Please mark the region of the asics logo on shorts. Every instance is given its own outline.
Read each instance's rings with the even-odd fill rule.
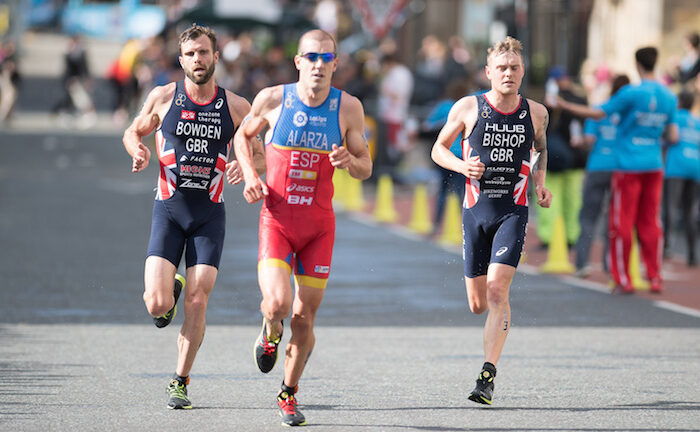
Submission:
[[[495,255],[498,256],[500,256],[507,252],[508,248],[508,247],[503,246],[505,247],[502,247],[497,251]]]
[[[288,185],[286,189],[288,193],[289,192],[294,191],[311,193],[314,192],[314,186],[311,186],[299,185],[295,183],[291,183],[293,184]]]

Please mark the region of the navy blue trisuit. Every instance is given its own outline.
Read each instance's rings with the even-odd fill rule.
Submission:
[[[486,275],[489,263],[500,263],[517,267],[525,239],[528,217],[528,206],[527,185],[534,151],[534,130],[527,98],[520,97],[519,107],[510,113],[502,113],[492,106],[485,95],[476,95],[478,106],[478,117],[472,131],[462,142],[464,158],[479,159],[485,166],[485,171],[479,180],[467,178],[463,206],[463,245],[464,275],[469,278]]]
[[[225,89],[218,87],[216,95],[207,103],[197,104],[188,95],[183,81],[179,81],[170,107],[156,133],[156,145],[160,167],[160,172],[153,212],[151,233],[147,256],[161,256],[177,267],[186,248],[186,267],[203,264],[219,267],[225,235],[225,210],[223,199],[224,176],[234,130],[234,126],[227,102]]]

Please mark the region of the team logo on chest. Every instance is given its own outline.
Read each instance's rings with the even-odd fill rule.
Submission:
[[[302,111],[298,111],[294,114],[293,119],[293,124],[297,127],[303,127],[307,124],[308,118],[307,114]]]
[[[483,105],[482,111],[481,113],[481,117],[486,119],[487,118],[489,117],[491,112],[491,108],[487,105]]]
[[[223,98],[219,98],[216,103],[215,106],[216,109],[220,109],[223,104]]]
[[[176,106],[183,106],[186,98],[186,95],[181,93],[178,93],[175,102]]]
[[[527,114],[527,111],[526,110],[522,110],[519,115],[519,119],[524,119]]]

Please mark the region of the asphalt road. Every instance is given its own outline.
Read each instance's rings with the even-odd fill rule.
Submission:
[[[45,133],[38,124],[36,134],[0,132],[0,276],[0,430],[25,431],[48,430],[279,430],[274,398],[282,375],[280,366],[268,375],[259,374],[252,361],[252,344],[258,332],[260,295],[256,286],[257,206],[244,203],[239,186],[226,188],[228,231],[219,280],[212,295],[207,317],[208,332],[193,371],[190,392],[196,409],[184,413],[166,410],[164,388],[176,362],[175,340],[182,315],[163,331],[152,326],[141,299],[143,267],[157,170],[155,164],[139,175],[130,174],[130,161],[117,135]],[[618,297],[579,288],[546,276],[518,273],[511,289],[513,326],[499,366],[494,405],[486,410],[466,400],[482,361],[482,317],[467,312],[460,256],[419,239],[412,239],[347,213],[338,216],[332,275],[317,321],[317,345],[301,384],[299,399],[312,429],[322,431],[361,430],[378,431],[495,431],[700,430],[700,319],[663,309],[642,298]]]

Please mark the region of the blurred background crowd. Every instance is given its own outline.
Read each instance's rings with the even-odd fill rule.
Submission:
[[[215,74],[218,84],[252,101],[260,88],[297,80],[292,60],[300,33],[318,26],[337,37],[340,62],[332,84],[361,99],[367,115],[367,132],[375,163],[375,177],[388,172],[397,184],[429,182],[438,196],[434,217],[438,227],[446,193],[463,193],[463,180],[430,164],[414,163],[416,158],[423,161],[452,104],[460,97],[489,89],[484,72],[487,46],[509,34],[524,42],[526,73],[522,94],[541,102],[549,90],[567,99],[593,105],[604,103],[621,76],[638,83],[633,51],[648,44],[660,49],[657,78],[678,94],[687,94],[689,113],[700,118],[700,4],[693,0],[239,0],[5,0],[0,2],[0,120],[5,128],[26,111],[48,112],[59,128],[91,129],[100,114],[107,114],[115,128],[123,128],[139,108],[146,94],[155,86],[183,78],[178,62],[177,35],[193,22],[215,28],[221,57]],[[585,121],[554,109],[549,127],[550,171],[563,199],[558,210],[565,218],[569,245],[577,244],[581,229],[579,220],[588,155],[596,143],[587,138]],[[668,229],[686,232],[687,223],[697,228],[700,161],[698,152],[699,167],[694,189],[683,197],[692,200],[683,218],[670,213],[665,219]],[[538,236],[545,247],[551,234],[551,224],[543,214],[538,219]],[[695,265],[694,242],[687,251],[688,265]],[[587,259],[577,264],[580,276],[586,276]]]

